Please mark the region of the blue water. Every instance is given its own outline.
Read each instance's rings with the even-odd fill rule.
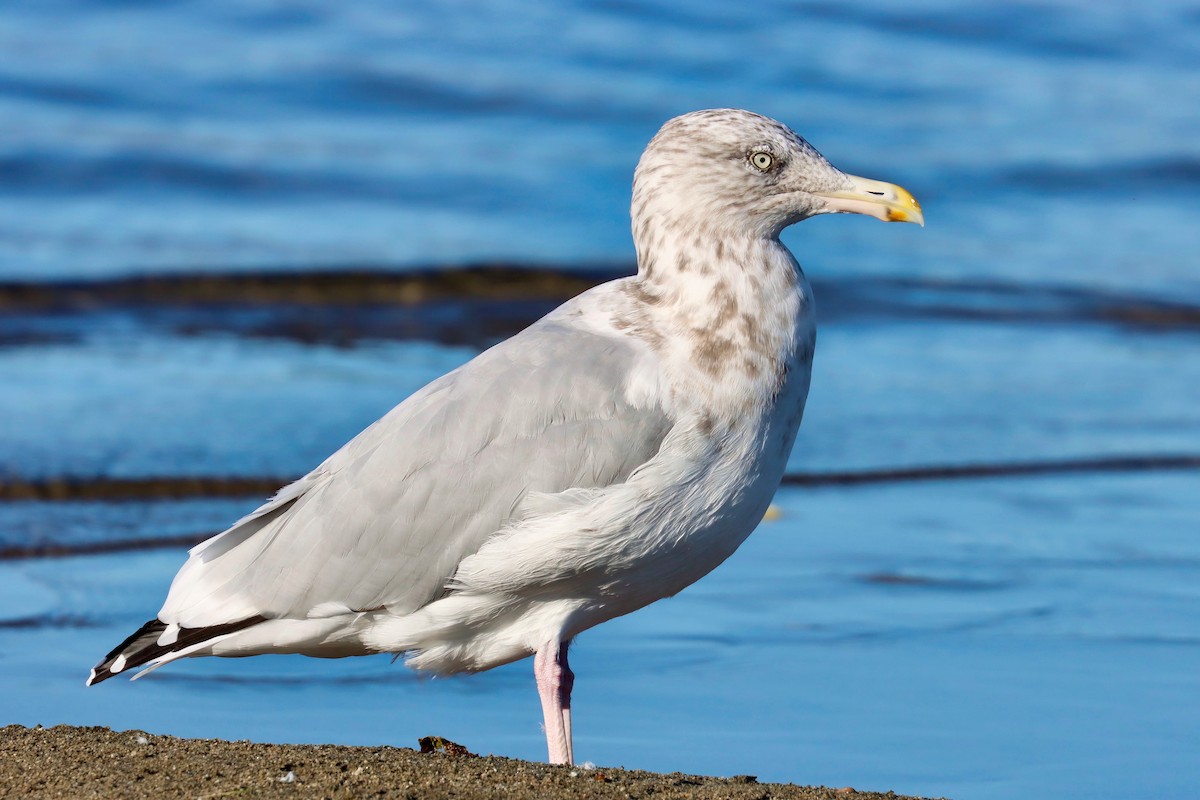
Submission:
[[[788,121],[842,168],[909,186],[928,210],[929,230],[864,230],[860,220],[828,220],[790,233],[805,264],[838,273],[920,274],[1148,288],[1197,297],[1200,281],[1188,255],[1198,241],[1190,199],[1200,181],[1200,12],[1192,3],[1105,4],[821,3],[766,2],[747,10],[719,2],[628,4],[446,4],[213,2],[113,3],[12,0],[0,16],[0,275],[47,276],[250,266],[439,263],[500,258],[577,262],[630,256],[625,212],[632,164],[663,119],[712,105],[746,107]]]
[[[926,229],[845,217],[810,220],[784,236],[817,284],[822,325],[810,405],[790,467],[814,471],[1121,454],[1200,452],[1200,227],[1200,6],[1182,1],[1144,4],[791,3],[419,4],[27,1],[0,6],[0,281],[263,270],[437,267],[501,260],[574,268],[632,260],[627,214],[630,173],[645,142],[670,115],[707,106],[742,106],[788,121],[844,170],[906,185],[926,207]],[[969,798],[1193,796],[1200,779],[1200,476],[1186,473],[1015,478],[780,491],[780,510],[727,565],[679,596],[582,636],[575,656],[577,753],[593,762]],[[71,337],[0,338],[0,473],[17,476],[292,475],[307,469],[408,393],[473,355],[472,348],[374,337],[348,346],[162,328],[135,317],[80,317]],[[86,668],[157,608],[182,555],[171,551],[0,563],[0,723],[89,723],[198,736],[410,745],[432,732],[484,751],[539,759],[544,745],[527,663],[462,680],[420,681],[385,659],[202,661],[179,665],[138,683],[82,689]],[[255,504],[252,498],[123,503],[0,503],[0,545],[171,536],[215,530]],[[1112,303],[1191,313],[1181,324],[1111,314]]]

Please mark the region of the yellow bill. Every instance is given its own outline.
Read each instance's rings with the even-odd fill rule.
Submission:
[[[825,200],[829,211],[835,213],[855,213],[869,215],[885,221],[910,222],[923,226],[924,220],[920,205],[908,191],[898,185],[850,175],[846,175],[853,187],[847,190],[815,194]]]

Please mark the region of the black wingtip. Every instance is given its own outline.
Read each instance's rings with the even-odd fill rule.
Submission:
[[[92,669],[86,685],[90,686],[103,681],[131,666],[137,666],[155,656],[150,656],[139,660],[139,656],[154,648],[161,633],[166,630],[167,624],[157,619],[151,619],[112,650]]]
[[[266,620],[264,616],[256,616],[229,623],[199,628],[175,628],[176,633],[167,644],[159,644],[160,639],[169,626],[157,618],[150,620],[111,651],[93,668],[86,682],[87,686],[94,685],[126,670],[141,666],[168,653],[178,651],[210,639],[250,627]]]

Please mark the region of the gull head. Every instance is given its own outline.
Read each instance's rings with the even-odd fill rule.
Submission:
[[[860,213],[888,221],[924,223],[920,206],[907,190],[892,184],[849,175],[832,166],[814,147],[782,123],[747,111],[734,109],[713,109],[686,114],[666,122],[644,151],[635,173],[632,212],[635,240],[665,228],[667,233],[775,238],[785,227],[812,216],[829,213]]]

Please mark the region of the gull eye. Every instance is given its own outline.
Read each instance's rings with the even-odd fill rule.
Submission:
[[[767,171],[773,166],[774,160],[771,154],[762,151],[753,153],[750,157],[750,161],[753,166],[761,171]]]

